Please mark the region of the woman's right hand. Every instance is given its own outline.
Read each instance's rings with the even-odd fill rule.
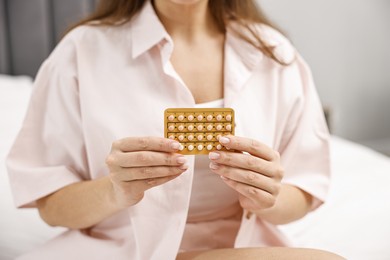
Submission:
[[[156,137],[129,137],[114,142],[110,153],[106,159],[106,163],[109,169],[109,177],[112,183],[113,199],[119,208],[124,208],[137,204],[143,197],[145,191],[151,188],[165,183],[177,177],[187,170],[188,166],[186,158],[182,155],[176,153],[180,147],[180,143],[176,141],[168,139]]]

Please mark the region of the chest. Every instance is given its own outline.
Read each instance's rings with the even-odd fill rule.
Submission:
[[[224,80],[224,43],[223,38],[209,43],[204,43],[196,45],[175,44],[175,47],[171,57],[171,62],[176,71],[185,83],[187,88],[191,91],[196,103],[201,103],[223,98]]]
[[[80,50],[80,75],[79,79],[80,89],[80,108],[83,115],[85,127],[90,135],[90,143],[106,143],[109,148],[112,141],[127,136],[163,136],[163,113],[166,108],[173,107],[193,107],[193,100],[189,92],[173,77],[164,70],[164,59],[160,59],[163,49],[155,48],[135,59],[130,59],[126,56],[118,54],[124,53],[126,49],[117,49],[118,55],[104,52],[94,60],[86,57],[92,57],[92,50],[86,47]],[[196,103],[206,102],[224,97],[226,106],[234,108],[236,115],[236,135],[251,137],[272,145],[274,141],[275,133],[283,131],[285,119],[289,115],[290,105],[295,103],[295,93],[284,93],[283,89],[288,89],[294,92],[292,86],[296,85],[297,80],[291,77],[282,77],[272,68],[261,64],[255,69],[249,70],[241,55],[234,49],[232,44],[227,41],[226,46],[222,40],[219,44],[209,44],[196,48],[192,46],[184,48],[175,42],[170,61],[179,75],[193,95]],[[284,83],[288,83],[289,88],[282,87]],[[107,60],[113,61],[107,64]]]

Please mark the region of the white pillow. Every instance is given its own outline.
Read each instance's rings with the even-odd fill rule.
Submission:
[[[0,75],[0,210],[1,214],[0,229],[0,259],[4,260],[13,259],[18,255],[39,245],[63,230],[64,229],[51,228],[44,223],[40,218],[36,210],[32,209],[25,209],[21,210],[14,207],[4,160],[17,134],[23,119],[31,92],[32,84],[32,79],[26,76],[12,77],[13,76]]]

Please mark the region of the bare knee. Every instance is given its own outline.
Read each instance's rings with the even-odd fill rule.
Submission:
[[[294,260],[298,259],[303,260],[339,260],[346,259],[342,257],[330,252],[315,249],[293,248],[270,247],[268,248],[243,248],[235,249],[231,248],[227,249],[220,249],[179,253],[176,260],[210,260],[208,259],[217,260],[235,260],[237,259],[254,260],[262,259],[267,260],[278,260],[276,259],[290,260],[288,259]]]

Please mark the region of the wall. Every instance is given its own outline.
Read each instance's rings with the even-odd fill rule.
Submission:
[[[63,34],[65,29],[71,24],[83,17],[93,10],[96,0],[0,0],[0,73],[16,75],[28,75],[34,77],[38,69],[43,61],[49,54]]]
[[[6,18],[6,5],[5,0],[0,0],[0,73],[9,73],[9,68],[8,43],[6,35],[7,35]]]
[[[373,147],[381,151],[390,152],[390,71],[389,67],[390,55],[390,0],[331,0],[323,1],[301,0],[290,1],[278,0],[257,0],[272,20],[276,22],[286,32],[300,52],[311,66],[321,98],[324,104],[332,108],[333,133],[341,136]]]

